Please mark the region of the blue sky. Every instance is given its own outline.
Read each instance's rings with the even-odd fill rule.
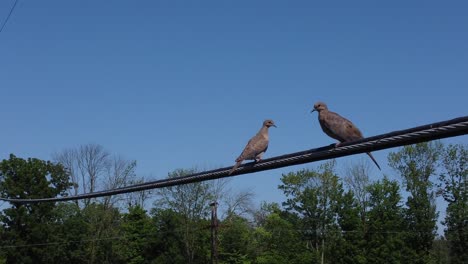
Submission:
[[[316,114],[309,113],[314,103],[319,100],[325,101],[331,109],[350,119],[368,136],[467,115],[468,83],[468,3],[464,1],[336,1],[178,1],[62,1],[56,0],[28,1],[20,0],[13,15],[0,36],[0,79],[2,124],[0,131],[0,158],[7,158],[9,153],[22,157],[50,159],[53,152],[88,143],[99,143],[112,152],[137,161],[139,174],[153,179],[166,177],[167,173],[178,168],[211,169],[232,164],[250,137],[258,131],[264,119],[271,118],[277,123],[278,129],[272,129],[270,146],[265,158],[326,145],[335,142],[320,131]],[[254,190],[257,200],[281,201],[285,198],[277,188],[282,173],[304,168],[314,168],[316,163],[236,177],[230,183],[236,188]],[[380,151],[373,153],[387,175],[395,174],[387,165],[386,157],[389,151]],[[7,16],[13,0],[1,0],[0,5],[0,22]],[[346,164],[368,158],[362,155],[337,159],[339,170]],[[443,140],[447,143],[468,143],[467,136]],[[373,179],[383,177],[375,169]]]

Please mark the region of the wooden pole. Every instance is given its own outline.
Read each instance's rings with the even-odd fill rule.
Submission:
[[[214,202],[210,204],[211,208],[211,264],[218,264],[218,249],[217,245],[218,235],[218,225],[217,212],[217,208],[218,202]]]

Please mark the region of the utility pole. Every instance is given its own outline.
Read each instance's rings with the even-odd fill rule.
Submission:
[[[324,244],[324,239],[322,236],[322,247],[321,260],[321,264],[324,264],[324,249],[325,251]]]
[[[211,208],[211,264],[218,264],[218,247],[217,243],[218,237],[218,226],[217,211],[217,207],[218,203],[216,201],[210,204]]]

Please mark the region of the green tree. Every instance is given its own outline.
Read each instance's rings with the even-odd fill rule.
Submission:
[[[431,254],[433,259],[434,259],[433,263],[442,264],[449,264],[450,262],[450,255],[448,241],[444,239],[439,237],[434,240],[433,246]]]
[[[342,235],[338,240],[334,249],[335,255],[341,256],[336,263],[365,263],[366,254],[365,253],[365,228],[366,224],[365,219],[362,219],[363,210],[359,201],[355,196],[354,192],[350,190],[341,197],[340,204],[337,212],[338,214],[338,223],[340,227]],[[366,200],[366,208],[368,202]]]
[[[156,228],[144,209],[138,206],[128,208],[129,212],[123,215],[122,222],[120,226],[119,235],[121,239],[113,243],[114,250],[118,260],[114,263],[121,263],[138,264],[149,263],[148,259],[151,257],[151,243],[156,233]]]
[[[82,209],[83,218],[85,221],[86,230],[88,231],[86,241],[86,256],[89,263],[114,263],[116,256],[112,246],[115,238],[119,236],[119,231],[121,223],[121,216],[118,209],[104,204],[105,203],[96,203],[92,202]]]
[[[178,230],[182,229],[182,239],[184,246],[184,250],[185,262],[189,264],[198,263],[205,263],[209,255],[209,240],[203,243],[199,240],[209,234],[207,227],[209,224],[205,225],[207,219],[210,212],[209,205],[213,198],[212,191],[209,184],[205,182],[195,183],[175,186],[162,189],[158,191],[160,198],[155,202],[155,206],[161,208],[170,209],[181,216],[181,222]],[[180,169],[168,174],[168,178],[173,178],[187,175],[197,172],[194,170],[184,170]]]
[[[42,246],[33,246],[31,245],[56,242],[57,238],[54,234],[57,227],[58,219],[54,203],[41,203],[37,204],[13,204],[10,208],[4,209],[0,216],[0,220],[3,226],[4,230],[1,243],[2,246],[12,246],[5,249],[6,263],[58,263],[59,260],[53,258],[57,255],[49,254],[49,248]],[[55,197],[59,195],[65,195],[67,190],[70,186],[68,174],[62,166],[58,164],[33,158],[22,159],[11,154],[9,159],[0,162],[0,193],[2,197],[13,198],[36,198]]]
[[[152,260],[154,259],[152,263],[165,264],[181,264],[186,263],[184,255],[184,246],[182,233],[185,231],[181,228],[182,222],[182,216],[171,209],[154,208],[151,213],[152,215],[152,222],[156,229],[156,234],[155,239],[151,246],[153,254]]]
[[[405,246],[403,241],[404,237],[402,231],[404,220],[402,206],[400,205],[401,197],[398,183],[394,181],[389,181],[386,177],[382,180],[372,184],[368,187],[369,195],[369,202],[368,221],[366,233],[366,263],[404,263],[401,253],[401,249]]]
[[[228,264],[246,263],[251,257],[252,252],[253,228],[250,226],[248,220],[235,214],[230,214],[227,218],[220,222],[219,235],[219,257],[220,263],[230,263]]]
[[[437,215],[434,199],[435,195],[432,189],[432,184],[430,177],[434,175],[436,170],[436,165],[443,147],[440,142],[435,141],[406,146],[395,152],[389,154],[389,165],[399,173],[403,179],[406,189],[409,194],[406,204],[407,207],[405,213],[407,234],[405,240],[407,252],[405,252],[405,263],[430,263],[430,253],[435,235]]]
[[[301,220],[299,227],[304,230],[304,237],[308,240],[316,255],[321,259],[327,259],[326,262],[334,263],[338,256],[329,249],[336,248],[335,244],[339,238],[339,229],[337,221],[339,204],[343,191],[342,185],[334,171],[335,162],[331,161],[321,165],[318,170],[303,170],[296,173],[290,173],[282,177],[283,184],[278,187],[286,194],[287,199],[283,204],[288,212],[298,215]]]
[[[253,263],[266,264],[297,263],[297,264],[306,263],[314,263],[319,257],[308,248],[309,244],[304,240],[302,231],[298,225],[301,221],[298,216],[279,209],[279,207],[273,204],[268,206],[269,213],[261,220],[261,226],[257,227],[254,233],[255,241],[253,247],[256,251],[254,254],[255,258]]]
[[[338,222],[342,232],[342,236],[340,241],[334,250],[336,254],[343,257],[337,261],[341,263],[367,263],[366,233],[368,228],[368,224],[369,196],[369,187],[371,183],[369,175],[370,167],[366,159],[366,162],[361,162],[347,167],[344,181],[349,190],[340,199],[338,214]]]
[[[444,224],[446,225],[445,234],[446,238],[449,242],[450,256],[450,263],[468,263],[468,180],[468,168],[467,164],[468,158],[468,150],[466,146],[460,145],[450,145],[446,147],[442,156],[443,172],[439,177],[442,189],[442,196],[448,204]]]
[[[187,230],[184,225],[186,222],[185,215],[179,213],[171,209],[159,208],[154,208],[152,211],[153,224],[157,229],[154,241],[151,242],[151,250],[153,254],[153,261],[150,263],[167,264],[187,264],[186,254],[186,243],[185,239]],[[210,238],[208,230],[210,223],[211,222],[207,220],[200,219],[190,224],[190,226],[194,229],[190,231],[197,235],[193,238],[195,244],[193,248],[194,256],[193,263],[208,263],[209,259],[209,252]]]
[[[365,223],[368,203],[369,197],[368,187],[371,183],[369,177],[370,166],[368,162],[361,162],[349,166],[346,170],[346,175],[344,181],[347,187],[354,193],[350,196],[353,196],[358,203],[358,206],[360,210],[359,213],[362,223]]]
[[[58,203],[55,209],[57,216],[57,229],[55,229],[54,234],[60,242],[49,247],[49,255],[56,255],[56,259],[60,261],[59,263],[67,263],[74,264],[85,263],[88,259],[86,253],[86,243],[83,242],[89,239],[86,221],[79,206],[75,203]],[[55,250],[50,250],[51,247]]]

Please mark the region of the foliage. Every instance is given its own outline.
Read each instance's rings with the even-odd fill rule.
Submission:
[[[334,171],[335,161],[322,164],[318,170],[303,170],[296,173],[290,173],[282,177],[283,184],[278,187],[286,194],[287,200],[283,204],[287,211],[298,216],[301,220],[299,226],[303,235],[307,240],[315,255],[322,258],[327,250],[325,246],[325,240],[328,248],[331,248],[336,241],[336,232],[338,231],[337,222],[339,202],[343,192],[342,184]],[[333,259],[335,257],[330,250],[327,258]]]
[[[138,206],[133,207],[129,208],[129,212],[123,215],[121,224],[119,230],[120,230],[119,235],[122,239],[117,240],[113,245],[113,250],[117,256],[117,261],[114,263],[119,263],[140,264],[147,263],[145,260],[152,256],[151,247],[151,243],[156,233],[156,228],[144,209]]]
[[[55,261],[57,254],[44,254],[49,248],[38,246],[28,246],[31,245],[44,243],[57,242],[56,232],[59,218],[55,210],[55,204],[51,203],[41,203],[39,204],[13,204],[11,208],[4,209],[0,216],[0,220],[3,226],[1,245],[7,247],[5,250],[5,256],[7,263],[50,263]],[[64,195],[70,185],[68,181],[68,175],[62,166],[51,162],[30,158],[26,160],[10,155],[9,159],[0,162],[0,192],[2,197],[15,198],[29,198],[52,197],[59,195]]]
[[[377,182],[369,186],[368,190],[370,195],[368,216],[367,223],[366,238],[367,244],[366,249],[367,263],[403,263],[402,254],[400,249],[404,246],[403,226],[404,222],[404,217],[402,208],[400,204],[401,198],[399,191],[399,187],[398,183],[394,181],[390,181],[385,177],[381,182]]]
[[[209,204],[212,199],[212,197],[208,183],[200,182],[199,183],[195,183],[170,187],[162,189],[157,193],[162,197],[155,202],[156,207],[169,208],[181,216],[180,221],[180,225],[184,249],[183,253],[186,263],[191,264],[197,262],[197,259],[204,259],[206,254],[200,251],[206,250],[201,246],[206,244],[200,244],[200,239],[206,231],[206,230],[200,228],[200,223],[209,216]],[[180,177],[197,172],[194,170],[176,170],[168,175],[168,178]]]
[[[68,203],[10,204],[0,214],[0,263],[148,263],[195,264],[210,263],[210,203],[216,199],[221,203],[220,208],[227,209],[220,219],[218,243],[219,264],[300,263],[356,263],[360,264],[383,263],[466,263],[468,199],[466,185],[467,148],[462,145],[450,145],[444,148],[438,143],[433,142],[404,147],[389,155],[389,164],[401,176],[402,184],[384,177],[374,181],[364,165],[349,167],[343,179],[336,171],[334,161],[326,162],[315,168],[300,170],[282,175],[280,189],[286,195],[282,205],[264,202],[259,209],[253,210],[250,201],[252,194],[248,192],[231,193],[225,184],[198,183],[161,189],[149,213],[132,196],[126,211],[108,199],[90,200],[86,204]],[[9,159],[0,162],[0,195],[11,198],[50,197],[66,195],[71,185],[68,181],[68,171],[61,165],[36,159],[21,159],[11,155]],[[435,223],[436,219],[434,186],[447,203],[444,237],[435,237]],[[179,177],[196,171],[179,169],[171,173],[167,177]],[[128,169],[133,172],[133,162]]]
[[[310,263],[311,259],[315,258],[311,250],[307,248],[307,244],[302,238],[301,230],[296,227],[292,218],[296,218],[298,221],[297,217],[285,212],[276,211],[267,216],[263,225],[255,230],[255,236],[257,239],[255,247],[257,251],[256,263],[285,263],[289,262],[294,263]]]
[[[221,263],[228,263],[233,264],[242,263],[246,263],[254,253],[252,248],[250,247],[250,243],[253,239],[253,230],[246,218],[232,214],[223,221],[221,221],[219,229],[219,258]]]
[[[451,259],[450,260],[451,263],[468,263],[468,188],[468,148],[463,145],[448,145],[444,151],[442,159],[443,171],[439,176],[440,182],[440,187],[442,187],[442,196],[448,204],[444,223],[446,226],[445,235],[449,242],[449,246]]]
[[[405,220],[407,233],[404,242],[408,245],[406,255],[405,263],[428,263],[430,260],[430,251],[432,247],[432,242],[435,237],[435,233],[437,214],[434,201],[435,195],[432,189],[432,182],[429,177],[435,175],[436,167],[443,145],[439,142],[427,142],[404,147],[397,152],[390,153],[389,158],[389,165],[397,171],[403,179],[406,187],[406,191],[410,194],[407,199],[406,206]]]

